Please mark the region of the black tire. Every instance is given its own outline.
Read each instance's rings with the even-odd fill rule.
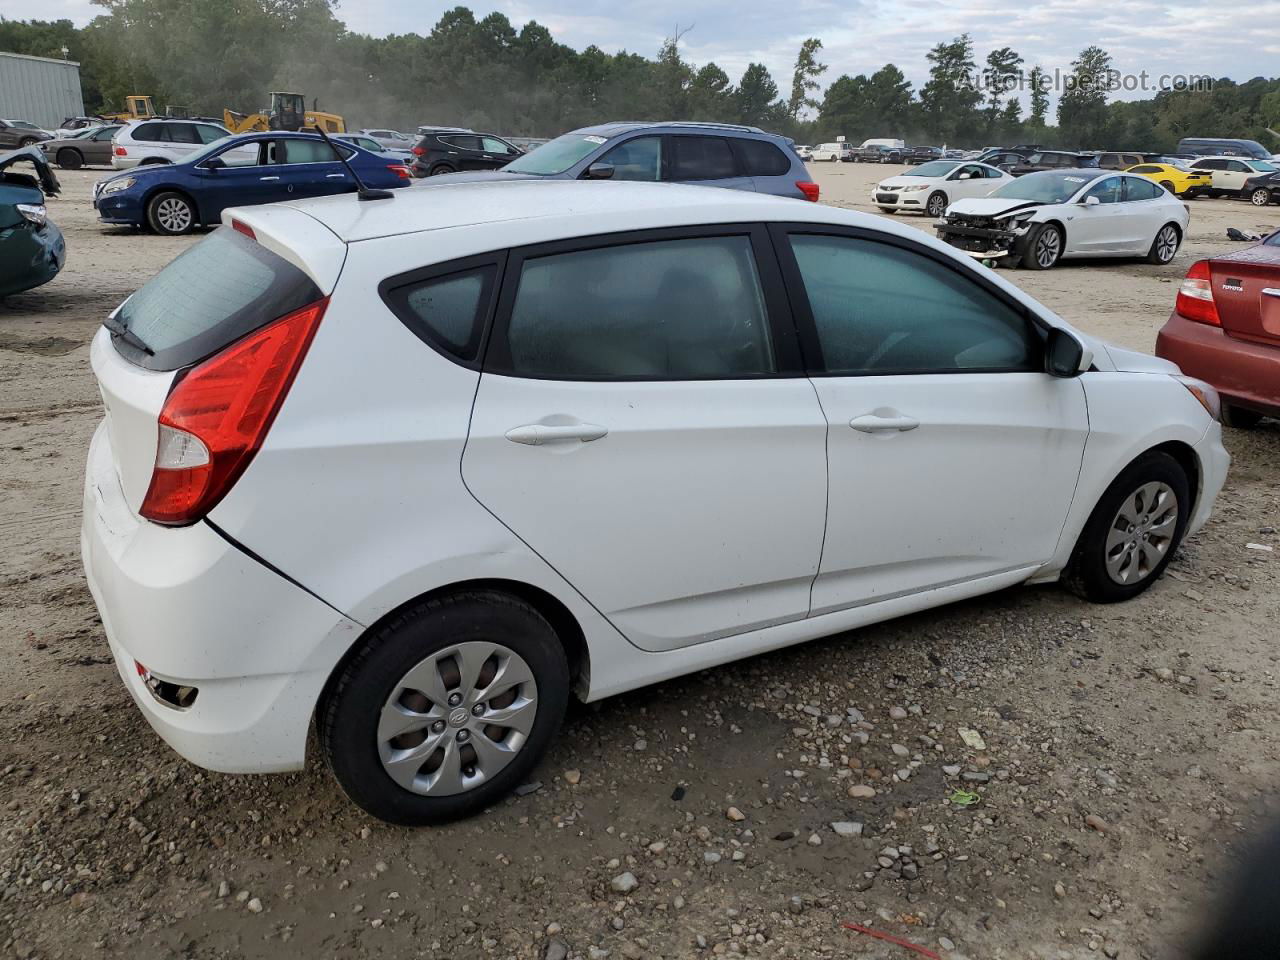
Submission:
[[[1171,262],[1176,255],[1182,239],[1181,234],[1175,224],[1169,223],[1162,226],[1157,232],[1146,258],[1149,263],[1157,265],[1165,265]]]
[[[472,815],[495,803],[524,781],[548,749],[562,721],[570,694],[570,675],[564,649],[551,625],[531,605],[504,593],[480,590],[424,601],[409,608],[368,634],[357,652],[339,670],[326,691],[316,716],[321,749],[346,796],[373,816],[399,825],[423,825],[445,822]],[[410,791],[393,780],[383,766],[376,737],[380,714],[404,676],[430,656],[467,640],[488,640],[502,645],[523,658],[536,682],[537,709],[533,725],[518,754],[490,778],[463,793],[431,797]]]
[[[443,163],[435,165],[431,168],[428,175],[431,176],[435,176],[452,173],[456,172],[452,166]]]
[[[1171,194],[1176,195],[1176,191],[1172,182],[1166,180],[1159,182],[1159,185]]]
[[[1127,600],[1140,594],[1159,578],[1180,545],[1190,513],[1192,502],[1188,478],[1182,466],[1170,454],[1160,451],[1148,451],[1127,466],[1103,494],[1083,530],[1063,576],[1064,586],[1090,602],[1109,603]],[[1150,483],[1163,483],[1173,491],[1177,502],[1177,516],[1171,540],[1161,560],[1135,583],[1118,583],[1106,570],[1106,541],[1121,506],[1143,486]]]
[[[148,224],[153,231],[159,234],[170,236],[189,234],[196,224],[196,208],[190,198],[183,194],[172,191],[163,191],[152,197],[147,203],[146,214]]]
[[[1271,202],[1270,190],[1265,188],[1254,189],[1250,195],[1250,201],[1254,206],[1265,207]]]
[[[1040,225],[1033,229],[1028,237],[1022,260],[1022,266],[1032,269],[1041,270],[1049,269],[1059,262],[1065,242],[1065,237],[1061,229],[1056,224],[1048,223]],[[1049,247],[1053,242],[1048,235],[1051,230],[1057,236],[1056,244],[1050,254]]]
[[[83,156],[78,150],[71,148],[62,148],[56,155],[56,161],[59,167],[64,169],[73,170],[80,169],[84,164]]]
[[[941,217],[945,211],[947,204],[947,199],[945,195],[942,191],[935,191],[927,198],[925,211],[927,215],[937,218]],[[935,205],[938,208],[935,213]]]
[[[1259,423],[1263,417],[1261,413],[1223,402],[1222,406],[1221,418],[1222,424],[1239,429],[1251,429]]]

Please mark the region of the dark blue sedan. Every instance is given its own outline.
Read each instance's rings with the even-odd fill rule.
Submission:
[[[374,189],[408,186],[412,179],[408,168],[346,141],[327,143],[316,134],[272,132],[248,134],[218,140],[179,163],[138,167],[95,184],[92,201],[102,223],[148,226],[155,232],[168,235],[186,234],[198,225],[217,225],[224,209],[357,191],[358,187],[347,168],[333,153],[339,149],[365,186]]]

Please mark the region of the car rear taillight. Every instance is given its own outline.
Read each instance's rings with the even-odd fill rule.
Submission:
[[[294,379],[327,306],[327,297],[279,318],[187,371],[176,379],[159,416],[159,433],[154,471],[140,511],[142,517],[160,524],[179,526],[194,523],[207,514],[230,489],[258,451]]]
[[[412,149],[413,154],[420,157],[425,155],[427,151],[421,146],[416,145]]]
[[[232,219],[231,223],[232,229],[244,235],[253,240],[256,240],[256,234],[252,227],[245,223],[237,219]]]
[[[1176,313],[1190,320],[1214,326],[1222,326],[1212,291],[1210,267],[1208,260],[1201,260],[1192,264],[1178,291],[1175,306]]]
[[[804,195],[804,199],[814,202],[818,201],[819,197],[819,186],[816,182],[810,181],[796,181],[796,185]]]
[[[398,177],[402,179],[412,179],[412,174],[408,167],[402,164],[389,164],[387,169],[397,174]]]
[[[114,148],[114,155],[124,157],[122,156],[127,156],[127,151],[125,147],[116,145]]]

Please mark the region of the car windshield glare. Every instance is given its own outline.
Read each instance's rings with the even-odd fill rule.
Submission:
[[[1026,175],[1002,186],[988,196],[995,198],[1031,201],[1050,204],[1066,202],[1086,184],[1093,181],[1096,177],[1075,173],[1041,172]]]
[[[952,171],[959,165],[959,161],[933,161],[922,164],[911,171],[906,172],[901,176],[914,177],[937,177],[944,176]]]
[[[228,143],[226,138],[213,141],[192,154],[187,159],[187,163],[196,164],[207,158],[228,148]],[[246,146],[254,147],[258,146],[256,142],[239,144],[243,147]]]
[[[1251,161],[1251,166],[1258,172],[1269,173],[1279,171],[1280,167],[1270,161]]]
[[[503,167],[505,171],[544,176],[560,175],[606,142],[605,137],[579,134],[566,134],[540,146]]]

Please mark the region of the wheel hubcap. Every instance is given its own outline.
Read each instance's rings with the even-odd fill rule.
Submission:
[[[1162,262],[1167,262],[1172,259],[1176,251],[1177,243],[1176,232],[1171,228],[1166,226],[1161,231],[1157,240],[1157,255]]]
[[[1057,258],[1060,241],[1056,230],[1050,229],[1043,232],[1037,242],[1037,261],[1042,266],[1051,266]]]
[[[376,738],[380,759],[387,774],[403,788],[425,796],[451,796],[471,790],[495,776],[515,758],[526,742],[537,714],[537,688],[531,669],[519,654],[497,643],[470,641],[444,648],[416,665],[398,682],[381,710]]]
[[[1129,585],[1141,582],[1151,575],[1170,549],[1177,526],[1179,507],[1176,495],[1170,486],[1162,482],[1151,482],[1141,486],[1122,503],[1109,529],[1105,547],[1105,563],[1108,574],[1115,583]]]
[[[191,224],[191,212],[186,203],[175,198],[162,200],[157,209],[157,217],[161,224],[166,230],[175,231],[185,230]]]

